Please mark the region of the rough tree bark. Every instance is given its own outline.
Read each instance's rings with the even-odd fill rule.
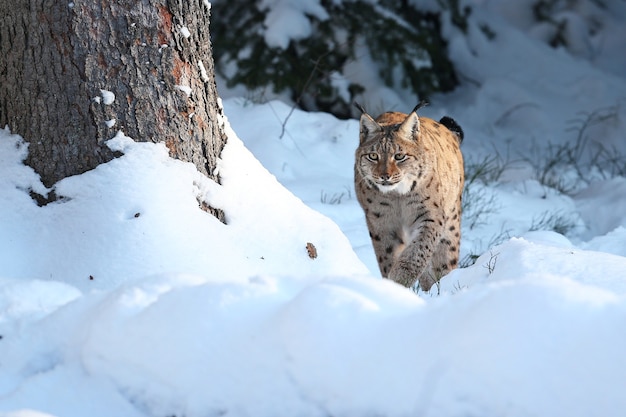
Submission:
[[[217,159],[226,141],[218,105],[209,32],[210,5],[207,0],[94,0],[88,1],[18,0],[0,2],[0,126],[8,125],[12,132],[20,134],[29,144],[28,164],[38,172],[47,187],[52,187],[60,179],[87,171],[116,157],[104,143],[120,130],[137,141],[165,142],[172,157],[195,163],[199,170],[214,180],[219,181],[215,170]],[[223,213],[213,208],[212,212],[223,221]]]

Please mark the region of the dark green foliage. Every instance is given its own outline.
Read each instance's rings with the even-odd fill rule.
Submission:
[[[362,58],[363,50],[359,45],[365,45],[378,70],[381,79],[391,88],[409,90],[424,99],[434,92],[451,91],[458,83],[454,67],[447,55],[447,45],[442,33],[442,19],[447,18],[460,30],[466,30],[469,9],[460,10],[457,0],[440,0],[438,11],[422,11],[408,1],[382,0],[376,4],[361,0],[337,2],[330,0],[321,0],[321,6],[327,11],[328,19],[321,20],[313,16],[308,16],[312,26],[311,35],[304,39],[291,41],[286,48],[268,47],[264,39],[266,10],[262,10],[260,0],[213,1],[211,29],[214,52],[218,72],[227,82],[229,86],[242,85],[250,90],[272,88],[275,93],[287,93],[302,109],[328,111],[340,117],[351,117],[351,100],[367,87],[350,80],[350,74],[342,74],[345,63]],[[347,88],[348,94],[342,93],[334,82],[339,78]]]

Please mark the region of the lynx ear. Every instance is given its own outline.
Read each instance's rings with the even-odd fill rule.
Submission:
[[[398,130],[401,135],[405,138],[409,140],[414,140],[419,132],[420,128],[420,122],[419,118],[417,114],[417,110],[427,105],[429,103],[423,100],[411,111],[411,112],[400,126]]]
[[[419,131],[420,127],[420,123],[419,118],[416,112],[411,112],[406,118],[403,122],[398,129],[398,131],[402,138],[409,140],[415,140]]]
[[[354,104],[362,113],[360,119],[360,142],[361,144],[366,141],[369,136],[373,133],[377,132],[382,131],[381,126],[368,114],[367,114],[362,106],[355,102]]]

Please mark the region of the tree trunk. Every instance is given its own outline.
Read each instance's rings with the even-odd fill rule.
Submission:
[[[40,174],[43,184],[50,188],[62,178],[82,173],[110,160],[116,155],[104,144],[120,130],[137,141],[164,142],[173,157],[194,163],[202,173],[217,181],[216,162],[226,140],[218,105],[209,32],[210,5],[207,0],[98,0],[79,2],[48,0],[0,1],[0,126],[8,125],[12,132],[20,134],[29,144],[28,164]],[[223,213],[215,212],[222,220]]]

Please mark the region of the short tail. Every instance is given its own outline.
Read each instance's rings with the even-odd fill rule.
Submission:
[[[443,117],[442,117],[439,123],[440,123],[450,130],[452,132],[456,134],[458,138],[459,144],[462,143],[464,137],[464,133],[462,129],[457,123],[455,120],[450,117],[446,116],[445,116]]]

